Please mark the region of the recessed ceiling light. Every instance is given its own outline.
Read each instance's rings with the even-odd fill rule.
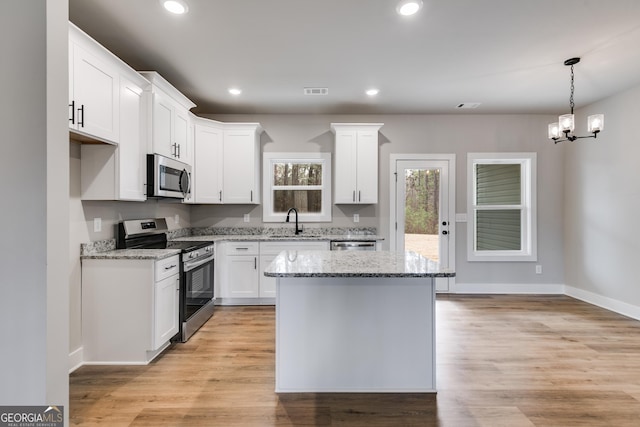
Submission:
[[[373,88],[366,90],[366,94],[369,96],[374,96],[378,94],[380,90]]]
[[[422,0],[401,0],[397,5],[396,9],[397,13],[401,15],[406,16],[412,15],[416,13],[422,8],[423,4]]]
[[[231,95],[237,96],[241,94],[242,92],[242,90],[238,88],[229,88],[228,91]]]
[[[165,9],[170,12],[176,14],[184,14],[188,12],[188,7],[187,3],[183,0],[159,0]]]

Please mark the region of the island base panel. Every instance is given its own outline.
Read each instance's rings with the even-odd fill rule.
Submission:
[[[276,367],[276,392],[435,392],[435,327],[434,306],[435,296],[432,278],[279,278],[277,294]]]

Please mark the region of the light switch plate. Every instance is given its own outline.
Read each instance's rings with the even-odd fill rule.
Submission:
[[[246,214],[244,214],[244,221],[245,223],[249,223],[250,221],[250,214],[248,213]]]
[[[359,221],[359,214],[355,213],[353,216],[353,219],[354,223],[358,223]]]
[[[93,231],[96,232],[101,232],[102,229],[101,218],[97,217],[93,219]]]
[[[175,214],[174,219],[175,224],[178,225],[180,220],[179,215],[177,214]]]

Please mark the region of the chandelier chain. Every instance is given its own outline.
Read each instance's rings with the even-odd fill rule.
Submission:
[[[569,104],[570,103],[571,114],[573,114],[574,110],[574,67],[572,64],[570,68],[571,70],[571,77],[570,94]]]

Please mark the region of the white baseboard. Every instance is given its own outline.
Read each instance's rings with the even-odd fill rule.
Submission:
[[[565,286],[562,284],[513,284],[479,283],[455,283],[448,293],[467,294],[538,294],[561,295],[565,293]]]
[[[583,301],[606,309],[637,320],[640,320],[640,307],[617,300],[596,294],[592,292],[569,286],[565,286],[565,294],[572,297]]]
[[[83,347],[79,347],[79,348],[75,350],[69,354],[69,373],[71,373],[82,366],[83,364]]]

